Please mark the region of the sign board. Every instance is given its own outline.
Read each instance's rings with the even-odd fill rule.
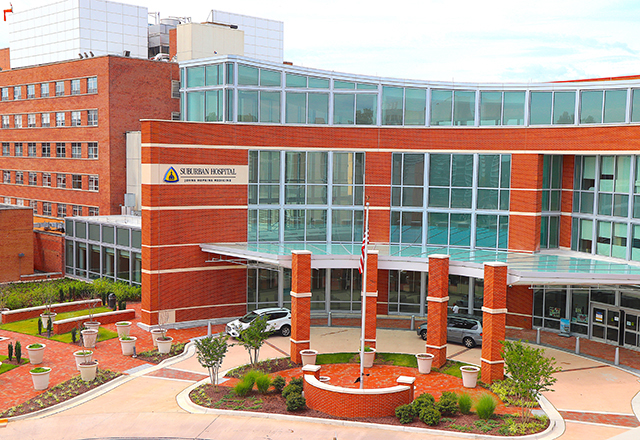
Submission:
[[[569,319],[562,318],[561,320],[560,318],[560,332],[565,334],[569,334],[570,332],[570,323]]]
[[[142,164],[142,184],[157,184],[170,185],[197,184],[214,185],[219,184],[244,185],[248,184],[248,165],[198,165],[190,164],[186,165],[182,164]]]

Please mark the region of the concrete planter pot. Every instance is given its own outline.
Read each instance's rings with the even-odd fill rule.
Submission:
[[[44,351],[46,345],[39,343],[31,344],[26,347],[30,363],[35,365],[43,363]]]
[[[371,351],[365,351],[363,357],[363,367],[368,368],[372,367],[375,359],[375,355],[376,351],[374,348],[370,348]]]
[[[308,365],[315,365],[318,352],[316,350],[310,349],[306,349],[300,351],[303,366]]]
[[[151,334],[152,338],[153,346],[156,347],[158,346],[157,341],[157,339],[164,335],[166,332],[162,329],[158,329],[153,329],[151,330]]]
[[[75,360],[76,364],[76,368],[79,372],[80,370],[80,364],[84,362],[91,362],[92,360],[93,351],[89,350],[81,350],[73,353]]]
[[[132,323],[128,321],[122,321],[115,324],[119,338],[121,338],[124,336],[129,336]]]
[[[99,362],[95,360],[93,360],[88,362],[84,362],[80,364],[80,371],[82,380],[87,382],[92,381],[96,378],[98,363]]]
[[[30,372],[35,390],[44,390],[48,388],[51,368],[47,367],[39,367],[31,370]]]
[[[43,327],[43,329],[47,330],[49,320],[54,321],[57,314],[55,313],[50,313],[48,314],[44,313],[39,315],[42,321]]]
[[[462,375],[463,385],[466,388],[475,388],[477,383],[477,378],[480,368],[475,366],[461,366],[460,369]]]
[[[86,329],[81,331],[81,333],[83,340],[83,344],[85,348],[94,348],[96,344],[98,336],[98,330],[94,329]]]
[[[122,354],[126,356],[133,356],[137,338],[136,337],[126,336],[127,339],[121,338],[120,339]]]
[[[97,321],[88,321],[83,324],[86,329],[93,329],[98,330],[100,326],[101,323]]]
[[[157,344],[158,352],[164,354],[168,354],[170,351],[173,339],[173,338],[164,336],[166,337],[162,338],[158,338],[157,340]]]
[[[417,360],[418,368],[420,374],[429,374],[431,370],[432,364],[434,358],[434,354],[424,353],[420,353],[415,355]]]

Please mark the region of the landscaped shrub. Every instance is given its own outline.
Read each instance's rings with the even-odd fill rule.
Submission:
[[[77,328],[75,327],[73,327],[71,331],[71,333],[72,343],[76,343],[77,339]]]
[[[413,405],[409,404],[399,405],[395,410],[395,414],[401,424],[405,424],[412,423],[416,417],[417,413]]]
[[[296,384],[298,383],[293,383],[293,378],[288,385],[283,388],[282,392],[282,396],[286,399],[292,394],[301,394],[303,390],[303,386]]]
[[[458,405],[461,413],[464,414],[469,414],[472,406],[472,402],[471,398],[468,393],[464,393],[458,397]]]
[[[15,348],[15,355],[18,366],[21,363],[22,355],[21,345],[19,341],[16,341]]]
[[[287,397],[286,402],[286,409],[289,411],[296,411],[304,409],[306,405],[306,399],[299,393],[292,393]]]
[[[256,378],[255,383],[257,388],[260,393],[265,394],[268,392],[269,387],[270,387],[272,382],[270,377],[267,374],[263,373],[263,374]]]
[[[440,422],[441,416],[440,412],[436,408],[432,406],[433,407],[427,407],[420,410],[419,417],[421,421],[430,426],[435,426]]]
[[[250,370],[242,379],[242,381],[248,383],[246,384],[250,384],[251,389],[252,388],[256,381],[263,373],[260,372],[256,370]]]
[[[281,393],[282,393],[283,389],[286,385],[286,379],[279,375],[274,378],[272,385],[276,391],[276,392]]]
[[[38,331],[38,335],[41,335],[42,333],[43,326],[41,318],[38,318],[37,323]]]
[[[491,395],[487,394],[483,394],[483,395],[480,399],[476,405],[476,412],[479,418],[484,419],[488,419],[492,417],[494,413],[496,406],[496,402]]]
[[[413,406],[417,414],[420,414],[421,410],[427,408],[431,408],[435,407],[435,399],[432,394],[427,393],[423,393],[416,398],[412,403]]]
[[[458,400],[457,395],[453,392],[444,391],[441,396],[435,407],[443,415],[452,416],[456,414],[459,410],[458,405]]]
[[[234,387],[234,393],[239,396],[241,397],[245,396],[250,392],[253,387],[253,383],[246,382],[244,381],[239,381]]]
[[[293,378],[290,380],[290,384],[299,386],[302,390],[304,382],[304,381],[302,377],[297,377],[299,378]]]
[[[12,361],[13,357],[13,345],[14,344],[10,343],[8,345],[8,360],[11,361]]]

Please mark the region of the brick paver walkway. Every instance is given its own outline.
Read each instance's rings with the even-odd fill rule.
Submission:
[[[39,366],[51,367],[50,382],[50,387],[79,375],[75,363],[73,352],[80,350],[81,346],[59,342],[44,338],[0,330],[0,336],[9,338],[0,342],[0,353],[6,356],[8,344],[20,341],[22,346],[23,358],[28,358],[26,346],[35,342],[43,343],[46,345],[43,363]],[[34,366],[26,364],[0,375],[0,412],[39,395],[42,391],[34,391],[30,371]],[[118,338],[114,338],[107,341],[98,342],[93,351],[93,358],[99,361],[99,368],[123,372],[142,365],[151,365],[144,361],[127,356],[123,356]],[[136,317],[131,328],[131,335],[137,337],[136,350],[139,353],[153,348],[150,333],[143,330],[136,325],[140,318],[140,303],[126,305],[136,311]],[[198,327],[187,329],[168,329],[168,335],[174,338],[174,343],[187,342],[193,338],[207,334],[207,327]],[[224,330],[224,325],[217,325],[212,328],[213,333]],[[106,324],[102,327],[116,332],[115,324]]]
[[[564,419],[568,421],[575,421],[600,424],[618,426],[632,428],[640,427],[640,423],[636,417],[632,415],[615,414],[595,413],[591,412],[565,411],[561,410],[559,412]]]

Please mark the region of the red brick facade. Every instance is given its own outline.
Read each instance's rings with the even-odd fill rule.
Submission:
[[[507,265],[503,263],[484,263],[484,291],[483,318],[483,335],[481,371],[482,381],[488,384],[504,379],[504,364],[501,354],[502,348],[501,341],[506,340],[505,332],[507,305]]]
[[[378,251],[367,251],[367,277],[366,300],[365,334],[365,344],[376,349],[377,310],[377,289],[378,283],[377,276],[379,272],[378,267]]]
[[[434,355],[433,364],[434,368],[439,368],[445,364],[447,355],[447,312],[449,277],[449,257],[442,255],[439,256],[433,255],[429,257],[429,270],[428,293],[428,308],[427,319],[428,323],[427,335],[426,352]]]
[[[300,351],[310,347],[310,315],[311,287],[310,283],[311,277],[311,253],[308,251],[293,251],[292,256],[291,304],[292,326],[291,341],[290,350],[291,360],[296,363],[301,363],[301,358]]]
[[[33,231],[34,239],[34,269],[46,273],[57,273],[64,274],[65,254],[64,244],[65,246],[64,234],[35,230],[37,231]]]
[[[19,281],[22,275],[31,274],[34,272],[34,244],[33,221],[33,214],[31,208],[13,207],[5,207],[0,204],[0,283],[12,281]]]

